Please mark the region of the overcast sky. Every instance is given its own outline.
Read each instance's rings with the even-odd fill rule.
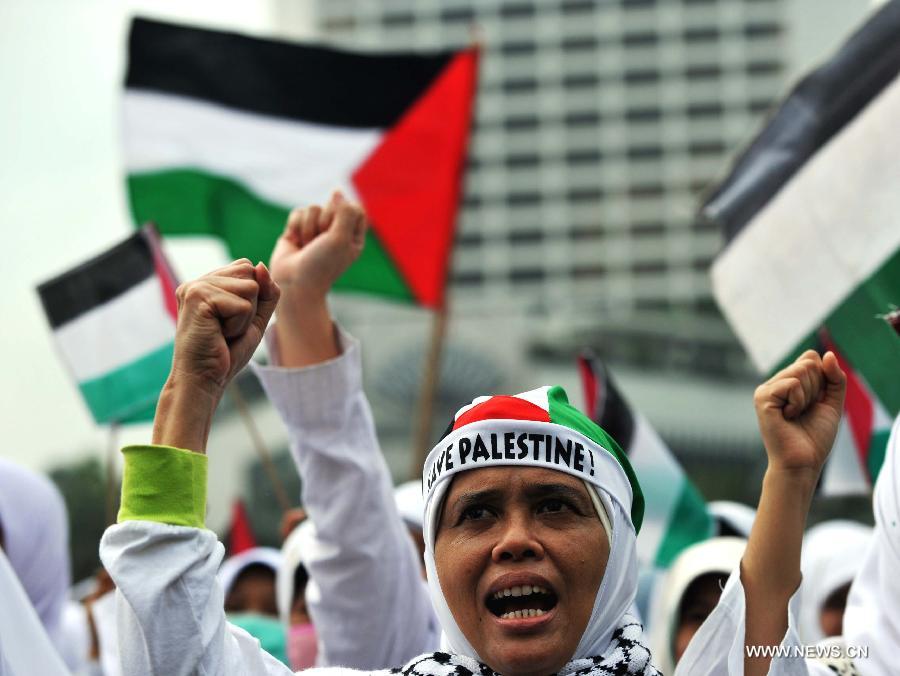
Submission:
[[[0,298],[0,348],[5,358],[0,375],[4,457],[41,469],[107,446],[107,432],[94,423],[56,353],[34,286],[106,247],[131,232],[120,162],[118,110],[129,18],[134,14],[167,17],[255,32],[268,32],[272,26],[268,2],[177,1],[49,0],[1,0],[0,7],[0,243],[4,285]],[[198,274],[219,263],[225,253],[215,245],[186,243],[168,247],[182,276]],[[147,428],[132,428],[124,433],[123,441],[147,441]]]

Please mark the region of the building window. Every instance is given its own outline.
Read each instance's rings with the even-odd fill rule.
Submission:
[[[563,14],[576,14],[593,12],[595,8],[597,0],[562,0],[561,9]]]
[[[501,44],[500,50],[503,55],[508,56],[519,56],[529,54],[534,54],[537,50],[536,44],[532,41],[512,41]]]
[[[664,151],[662,146],[657,144],[648,145],[629,146],[626,153],[629,160],[637,160],[658,159],[662,157]]]
[[[628,48],[633,47],[644,47],[656,45],[659,40],[658,33],[647,31],[640,32],[626,33],[622,38],[623,45]]]
[[[539,118],[534,115],[520,115],[518,116],[512,116],[504,120],[503,126],[508,131],[513,131],[534,130],[539,126],[540,122]]]
[[[500,15],[504,18],[518,18],[535,16],[535,7],[533,3],[527,2],[516,2],[501,6]]]
[[[408,12],[396,12],[383,15],[382,20],[383,26],[391,28],[404,27],[408,27],[414,25],[414,17],[412,13]]]
[[[624,82],[631,85],[651,83],[658,82],[660,78],[660,74],[658,70],[654,69],[633,69],[624,71],[623,78]]]
[[[685,75],[688,80],[702,80],[718,78],[721,76],[721,66],[714,64],[705,64],[701,65],[693,65],[686,68]]]
[[[452,275],[452,284],[459,286],[471,286],[482,285],[486,279],[483,271],[466,271],[464,272],[454,272]]]
[[[503,90],[508,93],[518,93],[537,90],[537,80],[533,77],[524,77],[522,78],[516,78],[505,80],[502,85]]]
[[[720,31],[714,27],[705,27],[701,28],[690,28],[685,30],[683,34],[683,38],[686,42],[691,43],[713,42],[719,39],[720,35]]]
[[[750,39],[771,37],[780,34],[782,28],[776,23],[766,22],[768,23],[755,23],[747,24],[744,28],[744,35]]]
[[[595,50],[598,47],[599,41],[596,36],[589,35],[583,36],[571,36],[563,39],[561,45],[563,51],[569,52]]]
[[[701,118],[718,117],[723,114],[723,106],[719,103],[705,103],[703,104],[695,104],[688,106],[687,111],[688,117],[695,118]]]
[[[511,192],[506,197],[507,204],[512,207],[535,206],[541,203],[542,199],[542,195],[537,192],[528,191],[526,192]]]
[[[509,242],[514,245],[521,244],[532,244],[541,242],[544,238],[544,232],[540,229],[530,229],[526,230],[513,231],[509,235]]]
[[[574,203],[596,201],[603,198],[604,192],[602,188],[595,186],[593,187],[587,187],[572,189],[567,192],[567,198],[569,201]]]
[[[596,111],[579,111],[566,114],[564,120],[565,126],[576,128],[590,126],[595,126],[600,123],[601,115]]]
[[[593,148],[583,149],[571,150],[566,153],[566,162],[570,165],[597,164],[601,161],[602,155],[599,149]]]
[[[546,276],[546,271],[540,267],[534,266],[518,268],[510,269],[509,278],[512,283],[532,282],[539,282],[544,280]]]
[[[449,23],[468,23],[473,21],[475,17],[474,9],[467,7],[462,8],[455,8],[443,9],[440,14],[442,22]]]
[[[661,116],[661,110],[657,107],[634,107],[632,108],[627,108],[625,112],[625,117],[628,122],[647,122],[660,120]]]
[[[597,73],[579,73],[581,74],[568,75],[563,78],[563,86],[568,89],[573,89],[591,87],[597,87],[599,80]]]
[[[529,168],[538,166],[540,163],[540,156],[536,153],[519,153],[515,154],[507,155],[505,162],[506,167],[511,169],[518,168]]]

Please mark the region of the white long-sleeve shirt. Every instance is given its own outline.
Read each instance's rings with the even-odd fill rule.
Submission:
[[[900,673],[900,466],[900,415],[893,424],[884,462],[876,483],[873,502],[875,529],[868,548],[863,555],[863,564],[851,587],[843,623],[845,643],[855,649],[864,648],[868,650],[868,657],[855,659],[854,664],[863,676],[888,676]]]
[[[319,665],[339,665],[362,669],[380,669],[401,665],[418,655],[439,649],[440,628],[421,578],[421,561],[407,530],[396,509],[391,478],[379,446],[370,408],[362,389],[360,344],[350,334],[339,332],[342,354],[333,360],[302,368],[281,368],[275,331],[271,327],[265,336],[273,366],[253,366],[269,398],[287,427],[291,452],[302,482],[302,502],[316,529],[312,545],[303,552],[302,561],[309,574],[307,602],[319,641]]]

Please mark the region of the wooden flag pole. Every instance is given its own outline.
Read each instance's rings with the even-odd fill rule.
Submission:
[[[241,416],[250,436],[256,452],[269,479],[274,491],[276,499],[282,512],[287,512],[292,506],[285,489],[277,473],[269,451],[257,427],[246,402],[237,385],[232,383],[228,386],[227,391]]]
[[[112,422],[109,427],[109,432],[106,459],[106,494],[105,511],[106,525],[109,526],[115,523],[117,518],[116,502],[117,496],[116,483],[116,454],[118,451],[118,440],[119,424],[116,422]]]
[[[434,401],[440,379],[440,369],[448,319],[447,303],[435,312],[433,319],[428,351],[425,360],[420,394],[420,398],[409,473],[411,479],[421,478],[423,465],[430,449],[429,445]]]

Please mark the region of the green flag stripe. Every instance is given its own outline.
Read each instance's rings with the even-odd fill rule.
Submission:
[[[133,422],[133,416],[146,413],[149,406],[155,404],[171,368],[174,344],[170,343],[131,363],[114,370],[100,377],[79,383],[79,387],[94,418],[97,423],[120,422]]]
[[[887,444],[890,433],[890,428],[886,428],[881,430],[875,430],[870,438],[870,442],[867,454],[867,467],[873,486],[877,479],[885,457],[887,448]]]
[[[900,336],[879,316],[890,311],[893,305],[900,305],[900,249],[897,250],[871,277],[854,291],[826,320],[826,326],[833,339],[850,364],[865,378],[866,382],[892,418],[900,412],[900,379],[896,378],[897,367],[900,363]]]
[[[153,220],[163,235],[211,235],[223,240],[231,256],[248,258],[252,261],[268,261],[273,247],[285,224],[290,208],[264,200],[238,181],[199,170],[182,168],[162,171],[132,174],[128,176],[128,187],[132,213],[137,224]],[[367,233],[365,247],[360,257],[334,286],[338,290],[366,292],[405,302],[413,302],[413,295],[371,228]]]
[[[712,521],[706,509],[705,501],[690,482],[685,481],[674,510],[671,515],[663,538],[657,551],[655,565],[661,567],[668,567],[681,551],[692,544],[705,540],[712,535]]]

